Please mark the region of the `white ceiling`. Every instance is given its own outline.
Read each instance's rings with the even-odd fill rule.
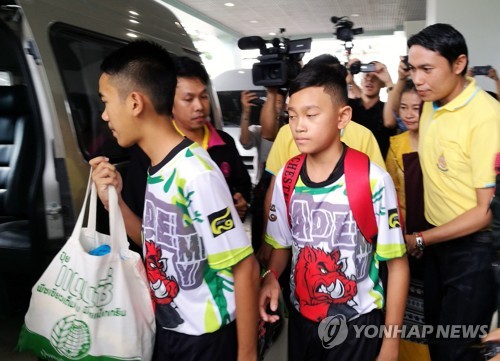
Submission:
[[[269,37],[270,31],[279,34],[279,28],[286,28],[285,37],[331,37],[335,30],[334,24],[330,20],[332,16],[348,16],[354,24],[354,28],[363,27],[365,35],[391,34],[397,30],[402,30],[405,21],[425,20],[426,14],[426,0],[421,0],[165,0],[171,4],[190,14],[227,31],[236,37],[255,35]],[[234,3],[233,7],[224,6],[228,2]]]

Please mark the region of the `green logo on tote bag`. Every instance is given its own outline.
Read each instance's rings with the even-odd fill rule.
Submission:
[[[51,343],[56,350],[62,355],[70,359],[77,360],[87,355],[90,349],[91,343],[91,337],[89,328],[85,322],[76,319],[76,315],[70,315],[58,321],[53,328],[51,334]]]

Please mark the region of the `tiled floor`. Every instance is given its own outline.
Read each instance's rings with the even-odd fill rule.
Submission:
[[[23,323],[24,318],[29,300],[29,289],[25,285],[22,278],[9,275],[0,274],[0,360],[5,361],[37,361],[36,357],[26,352],[20,353],[16,351],[16,347],[20,329]]]
[[[274,343],[265,355],[264,361],[283,361],[287,360],[287,336],[288,319],[285,319],[284,327],[282,332]]]

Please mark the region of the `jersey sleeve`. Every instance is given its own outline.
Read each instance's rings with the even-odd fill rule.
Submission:
[[[283,169],[277,175],[273,192],[269,215],[267,222],[267,227],[265,237],[265,242],[269,244],[276,249],[290,248],[292,245],[292,236],[290,227],[288,221],[287,212],[282,185],[282,178],[281,180]]]
[[[372,191],[373,206],[378,228],[378,232],[375,256],[379,261],[384,261],[401,257],[406,253],[406,248],[403,237],[400,219],[396,191],[392,179],[388,173],[371,163],[370,174],[370,180]],[[379,174],[375,177],[372,177],[373,174]]]
[[[192,222],[197,233],[202,238],[210,267],[214,269],[222,269],[230,267],[247,257],[253,252],[251,244],[236,210],[225,179],[220,171],[213,169],[199,175],[186,184],[185,191],[186,206],[190,219],[185,219],[184,222]]]

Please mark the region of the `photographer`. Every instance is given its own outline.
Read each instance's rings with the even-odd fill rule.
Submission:
[[[386,86],[388,91],[391,91],[394,85],[385,65],[379,62],[372,62],[374,71],[365,72],[362,68],[363,74],[361,82],[361,88],[352,81],[353,69],[354,64],[363,66],[358,59],[353,58],[349,61],[348,65],[349,73],[346,78],[348,85],[353,94],[360,94],[359,98],[349,99],[348,104],[352,109],[352,120],[362,125],[371,130],[377,140],[379,146],[383,157],[385,158],[389,147],[389,138],[396,134],[396,125],[389,128],[384,125],[383,114],[384,102],[380,101],[380,89]]]
[[[284,122],[282,118],[285,109],[286,91],[276,87],[266,87],[266,100],[262,107],[260,115],[261,133],[261,137],[269,141],[274,141],[279,129]]]
[[[470,67],[467,72],[467,76],[473,77],[477,75],[486,75],[486,76],[494,81],[496,86],[496,93],[495,93],[488,91],[487,92],[498,100],[500,101],[500,80],[497,74],[497,72],[495,68],[491,67],[488,69],[488,73],[486,74],[476,74],[474,71],[474,67]]]
[[[407,130],[407,128],[399,117],[399,113],[400,105],[401,95],[405,86],[410,75],[410,71],[404,56],[400,56],[400,62],[398,68],[398,79],[392,90],[388,93],[388,97],[387,101],[384,106],[383,116],[384,122],[384,126],[388,128],[392,128],[396,126],[403,131]]]
[[[257,106],[255,102],[258,98],[255,93],[247,91],[241,92],[241,100],[242,110],[240,126],[240,142],[244,149],[257,148],[258,167],[257,178],[257,185],[253,188],[252,205],[250,210],[252,215],[251,222],[251,230],[252,246],[256,251],[260,246],[263,233],[264,202],[265,194],[269,185],[270,177],[265,171],[265,164],[273,142],[265,138],[270,138],[274,139],[278,130],[278,118],[284,103],[284,95],[282,91],[276,88],[268,88],[266,100],[261,110],[260,121],[261,125],[250,125],[250,115],[252,107]]]

